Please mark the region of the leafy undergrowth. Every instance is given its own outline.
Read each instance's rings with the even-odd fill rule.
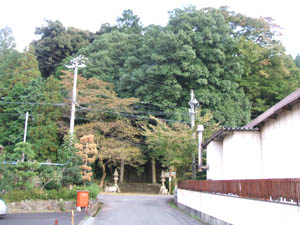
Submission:
[[[71,190],[67,188],[54,189],[50,190],[33,189],[27,190],[17,190],[11,191],[2,196],[6,202],[15,202],[25,200],[38,200],[36,199],[44,200],[57,199],[57,200],[61,199],[66,200],[75,200],[77,197],[77,190],[88,190],[89,192],[89,197],[90,199],[94,199],[96,198],[98,193],[102,190],[97,184],[92,184],[86,187],[82,186],[77,186],[75,187]]]

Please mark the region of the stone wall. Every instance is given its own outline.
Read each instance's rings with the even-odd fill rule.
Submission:
[[[26,200],[24,201],[8,203],[7,202],[8,209],[8,213],[12,213],[41,212],[50,212],[69,211],[76,210],[76,201],[51,200]],[[95,207],[97,207],[99,203],[95,200],[90,200],[89,203],[89,211],[93,211]]]

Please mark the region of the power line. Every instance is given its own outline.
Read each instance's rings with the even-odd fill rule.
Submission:
[[[0,104],[20,104],[39,105],[45,105],[62,106],[66,106],[71,104],[69,103],[63,103],[43,102],[34,102],[14,101],[3,101],[7,98],[5,97],[0,97]],[[157,115],[169,115],[182,114],[184,115],[189,113],[187,112],[175,112],[177,113],[158,111],[144,111],[134,110],[130,110],[128,111],[116,111],[119,113],[128,113],[132,112],[135,114]],[[106,113],[115,112],[112,110],[107,110],[96,108],[87,108],[77,104],[77,106],[82,109],[77,110],[79,111],[86,110],[95,111],[100,110],[103,112],[108,112]],[[92,106],[98,106],[98,104],[88,103],[80,103],[82,104]],[[29,96],[20,96],[18,97],[13,97],[13,99],[19,99],[22,97],[31,97]],[[110,108],[113,109],[119,109],[119,107],[114,107],[116,108]],[[147,104],[149,103],[145,103],[143,104]],[[11,99],[10,96],[9,99]]]
[[[115,114],[129,118],[132,118],[146,120],[151,120],[150,118],[145,116],[145,115],[142,115],[139,114],[134,112],[132,113],[128,112],[116,111],[112,111],[100,109],[89,109],[82,107],[81,107],[82,109],[77,111],[101,112],[104,113],[110,113]],[[47,105],[65,107],[63,106],[67,106],[70,104],[60,103],[41,103],[23,102],[4,102],[5,105],[6,104],[20,104],[39,105]],[[176,120],[167,119],[159,118],[162,120],[168,122],[177,122],[189,124],[188,122],[181,120],[182,121]],[[77,117],[74,119],[84,119],[86,118],[81,118]],[[153,115],[149,113],[148,113],[147,115]],[[3,102],[0,101],[0,104],[2,104]]]
[[[63,103],[55,103],[39,102],[8,102],[1,100],[0,100],[0,104],[16,104],[21,105],[19,104],[23,105],[21,104],[36,105],[47,105],[58,106],[62,106],[62,107],[67,105],[69,104]],[[4,98],[0,98],[1,99],[2,99]]]
[[[81,109],[81,111],[88,111],[92,112],[94,111],[98,112],[111,113],[121,115],[127,117],[133,117],[139,119],[139,118],[143,118],[148,120],[152,120],[150,118],[143,116],[136,115],[133,113],[127,112],[115,111],[111,111],[100,109],[90,109],[83,107],[79,105],[78,105]],[[169,119],[164,119],[160,118],[161,120],[171,122],[177,122],[184,123],[188,124],[188,122],[184,121],[173,120]]]
[[[45,54],[51,57],[55,60],[56,60],[56,62],[60,64],[62,61],[61,59],[56,58],[56,56],[52,54],[47,53],[49,52],[43,51],[43,54]],[[46,60],[50,59],[48,58],[47,58],[43,55],[38,53],[35,51],[34,55],[37,57],[41,57],[45,59]]]
[[[183,114],[188,114],[188,112],[178,112],[174,113],[170,112],[156,111],[146,111],[134,110],[131,110],[127,111],[118,111],[121,113],[125,113],[134,112],[135,114],[139,114],[156,115],[166,115]],[[99,106],[99,104],[87,103],[81,103],[77,105],[82,108],[88,109],[90,108],[82,107],[81,105],[95,106]],[[118,109],[121,107],[109,107],[112,109]],[[134,103],[133,105],[137,105],[140,104],[139,101],[138,103]],[[81,111],[80,109],[77,111]],[[146,104],[148,103],[143,103]],[[92,108],[91,110],[93,110]]]

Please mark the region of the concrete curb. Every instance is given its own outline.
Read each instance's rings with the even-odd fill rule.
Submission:
[[[95,217],[89,217],[89,218],[80,223],[80,225],[93,225],[95,222]]]
[[[92,225],[94,224],[96,220],[96,216],[100,213],[101,207],[103,204],[104,203],[101,203],[98,199],[98,206],[97,210],[93,216],[89,216],[88,218],[83,220],[79,225]]]

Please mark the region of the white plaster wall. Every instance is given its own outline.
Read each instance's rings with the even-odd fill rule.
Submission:
[[[177,199],[179,203],[224,221],[236,225],[265,225],[269,224],[276,225],[295,225],[300,223],[300,206],[285,204],[254,200],[211,194],[178,189],[177,192]]]
[[[261,156],[261,152],[260,131],[234,131],[233,134],[228,135],[224,137],[223,144],[223,166],[224,174],[223,179],[256,179],[262,177]]]
[[[207,165],[209,166],[209,170],[207,172],[207,179],[215,179],[215,180],[224,178],[223,177],[223,153],[222,148],[223,150],[223,142],[221,141],[217,141],[213,140],[207,147]]]
[[[255,179],[262,178],[261,153],[260,131],[235,131],[231,134],[229,134],[224,137],[223,141],[213,141],[208,145],[207,150],[207,160],[209,167],[207,174],[207,179],[217,180],[224,179]]]
[[[298,103],[293,106],[291,110],[285,110],[276,117],[278,118],[269,120],[265,123],[261,130],[262,144],[262,160],[263,178],[300,178],[300,104]]]

